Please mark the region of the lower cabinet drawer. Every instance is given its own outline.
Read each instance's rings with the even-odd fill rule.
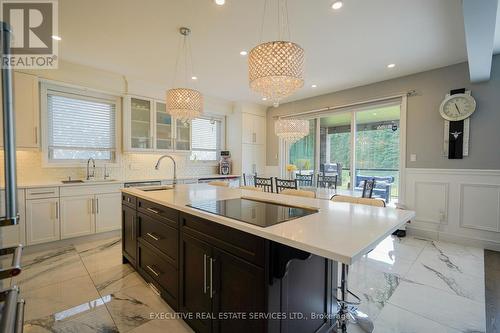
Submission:
[[[145,244],[142,241],[138,243],[138,267],[141,272],[159,284],[161,288],[165,290],[168,294],[166,298],[167,302],[176,304],[178,297],[178,270],[162,257],[164,256],[156,250]]]
[[[139,228],[139,237],[163,252],[171,263],[176,267],[178,267],[178,258],[179,236],[179,230],[168,225],[160,221],[158,221],[144,214],[140,213],[138,214]]]

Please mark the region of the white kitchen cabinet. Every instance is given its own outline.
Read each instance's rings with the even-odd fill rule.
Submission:
[[[25,221],[25,193],[22,189],[18,191],[18,210],[19,216],[18,225],[6,226],[0,228],[0,248],[5,248],[15,246],[19,244],[26,244],[26,240],[25,238],[26,234],[25,229],[26,224]],[[5,192],[1,190],[0,195],[0,216],[5,216]]]
[[[262,175],[265,171],[265,150],[262,145],[248,144],[242,144],[242,173],[249,174],[253,174],[257,173],[258,175]]]
[[[117,230],[121,228],[121,193],[110,193],[106,194],[100,194],[95,196],[95,220],[96,232],[104,232],[113,230]]]
[[[264,116],[262,116],[244,112],[242,115],[242,144],[265,144],[266,136],[266,121]]]
[[[31,245],[53,241],[60,239],[60,229],[59,206],[59,198],[42,198],[38,199],[26,200],[26,241],[27,245]]]
[[[39,99],[38,78],[32,75],[16,72],[15,71],[13,77],[14,105],[16,124],[16,146],[20,148],[39,148],[40,144],[39,117]],[[0,145],[3,145],[3,133],[2,119],[0,116]],[[0,99],[1,97],[1,88],[0,90]],[[0,104],[0,112],[2,107]]]
[[[125,151],[140,152],[190,151],[191,147],[191,126],[190,122],[184,123],[170,116],[166,111],[166,104],[162,101],[134,96],[127,96],[124,98],[123,135],[123,145]]]
[[[94,195],[82,195],[84,196],[64,197],[60,198],[61,208],[61,239],[76,237],[95,233],[95,226],[94,211],[95,213],[94,199]]]

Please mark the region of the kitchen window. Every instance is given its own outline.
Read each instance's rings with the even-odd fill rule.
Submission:
[[[193,161],[217,161],[219,153],[222,148],[224,134],[223,123],[223,119],[219,118],[197,118],[192,120],[191,127],[192,125],[191,136],[192,148],[190,158]]]
[[[93,92],[87,90],[44,84],[41,89],[42,113],[42,127],[45,131],[43,138],[44,161],[51,164],[60,163],[58,164],[81,163],[93,158],[97,161],[112,163],[116,162],[117,156],[117,119],[119,104],[119,97]]]

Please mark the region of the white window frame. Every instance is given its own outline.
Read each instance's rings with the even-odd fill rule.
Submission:
[[[205,165],[218,165],[220,152],[221,151],[226,149],[226,117],[221,115],[215,114],[205,114],[197,118],[212,120],[221,121],[219,138],[220,142],[220,146],[216,153],[216,160],[191,160],[191,155],[192,151],[197,149],[193,149],[192,144],[193,129],[191,124],[191,149],[189,152],[188,161],[191,163],[201,163]]]
[[[95,160],[96,166],[101,166],[105,165],[113,167],[117,167],[121,165],[121,131],[122,97],[114,94],[79,86],[64,83],[48,81],[41,81],[40,86],[40,105],[41,137],[42,163],[42,167],[47,168],[61,167],[65,168],[76,167],[82,167],[86,166],[86,161],[78,160],[54,160],[49,158],[48,139],[48,111],[47,98],[49,90],[54,90],[66,94],[78,95],[84,98],[95,99],[95,98],[108,100],[116,104],[115,115],[115,141],[116,149],[114,162],[99,160]]]

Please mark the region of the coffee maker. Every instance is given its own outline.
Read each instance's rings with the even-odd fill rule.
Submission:
[[[231,161],[230,152],[228,151],[221,151],[220,153],[219,170],[219,174],[224,175],[230,175],[231,173],[231,166],[232,162]]]

